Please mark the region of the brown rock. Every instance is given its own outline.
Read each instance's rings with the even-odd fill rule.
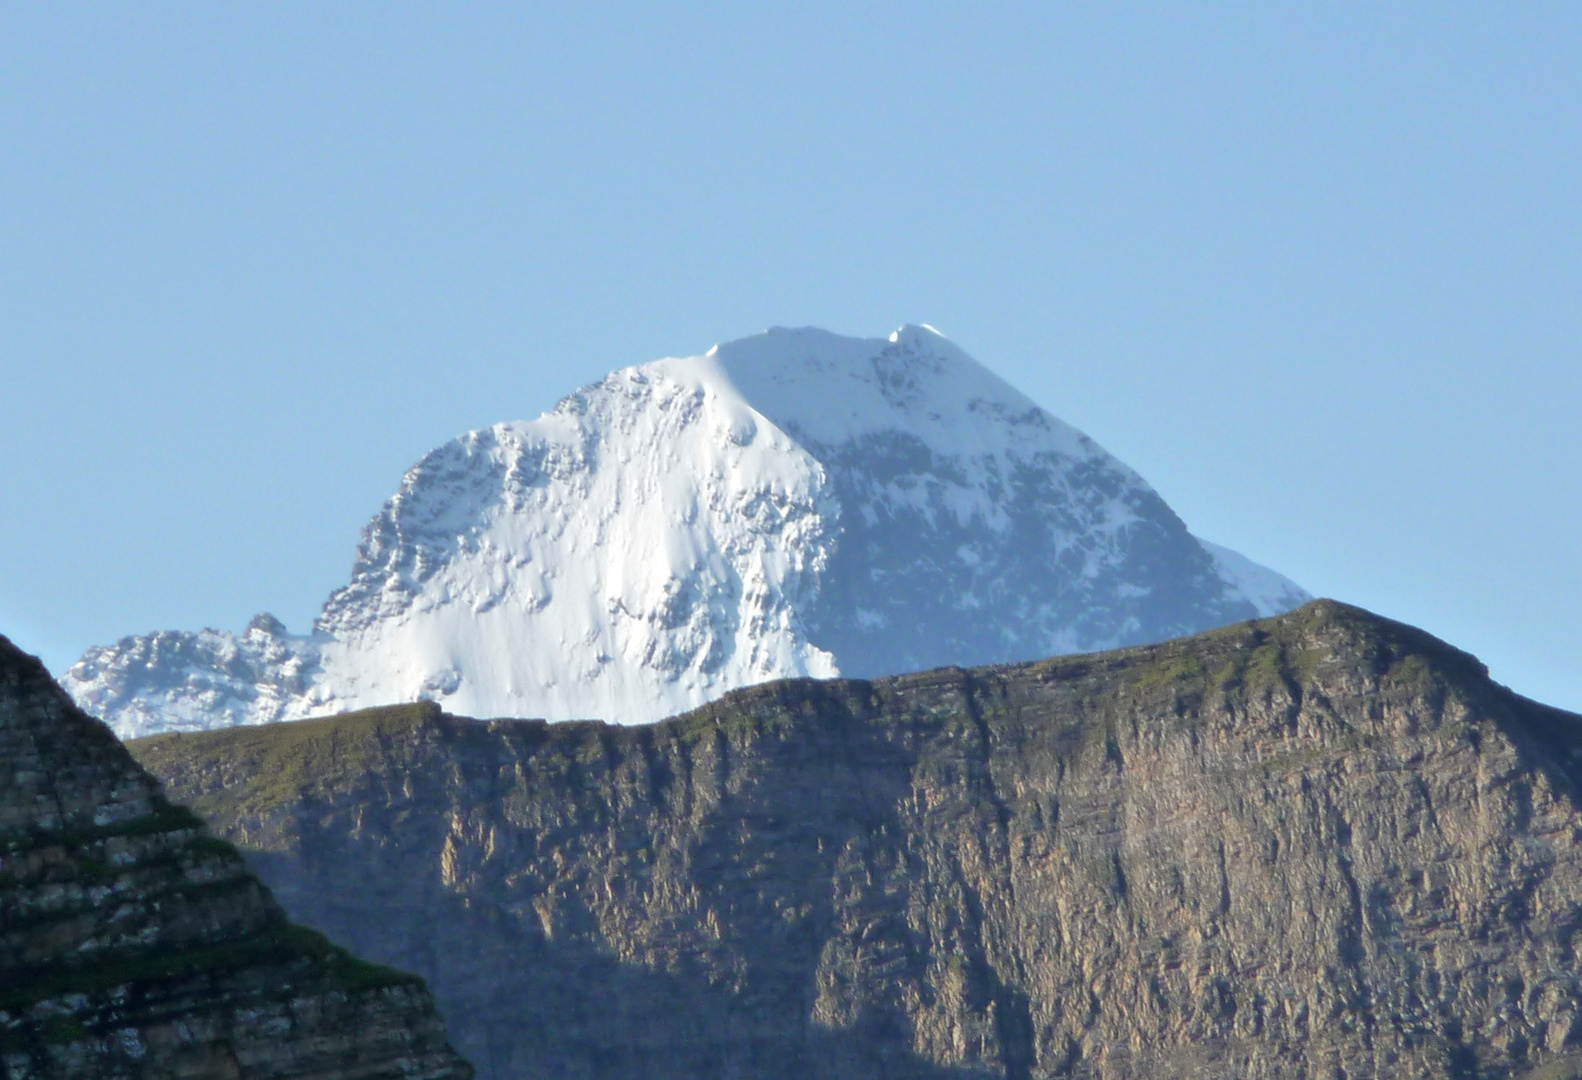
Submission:
[[[133,745],[139,760],[241,846],[293,914],[376,958],[424,973],[446,1010],[457,1041],[488,1077],[888,1077],[1295,1078],[1567,1076],[1582,1039],[1582,816],[1576,807],[1582,719],[1529,702],[1492,683],[1476,660],[1422,633],[1330,601],[1288,615],[1148,648],[973,671],[951,669],[873,682],[786,682],[740,691],[707,708],[649,727],[464,720],[419,705],[296,724],[147,739]]]

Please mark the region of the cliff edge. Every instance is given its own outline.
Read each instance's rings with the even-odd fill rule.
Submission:
[[[148,739],[132,744],[141,761],[243,848],[292,913],[376,958],[424,973],[482,1077],[1029,1078],[1570,1077],[1582,1046],[1582,813],[1578,813],[1582,718],[1524,700],[1492,682],[1476,660],[1420,631],[1323,600],[1286,615],[1158,645],[1017,665],[859,681],[788,681],[742,690],[686,715],[644,727],[460,719],[424,704],[308,722]]]

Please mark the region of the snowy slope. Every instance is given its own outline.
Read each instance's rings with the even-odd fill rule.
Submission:
[[[870,675],[951,663],[995,662],[1158,639],[1288,608],[1308,599],[1295,585],[1232,552],[1199,542],[1142,479],[1079,432],[1047,414],[928,327],[906,327],[887,339],[852,339],[817,330],[773,330],[692,356],[623,369],[568,397],[542,418],[470,432],[426,455],[364,532],[350,583],[330,597],[310,637],[293,637],[265,616],[239,638],[217,631],[132,638],[88,653],[62,680],[68,691],[124,734],[275,720],[419,698],[439,700],[454,713],[650,721],[740,686],[782,676]]]
[[[433,452],[406,476],[400,491],[366,530],[350,585],[330,597],[317,626],[335,639],[324,652],[325,684],[347,708],[426,696],[468,714],[652,719],[691,706],[738,686],[786,675],[834,675],[835,661],[809,642],[800,614],[812,604],[833,540],[834,507],[819,462],[743,402],[712,358],[692,358],[622,370],[564,401],[546,417],[472,433]]]
[[[1311,600],[1311,595],[1290,580],[1234,551],[1199,538],[1199,542],[1214,560],[1217,572],[1229,588],[1248,599],[1256,608],[1259,617],[1270,617],[1293,609]]]
[[[90,648],[61,680],[82,709],[106,720],[123,738],[171,730],[191,730],[300,717],[323,710],[310,704],[319,674],[318,641],[292,635],[273,617],[262,613],[239,635],[211,628],[198,632],[166,631],[124,638],[113,646]]]

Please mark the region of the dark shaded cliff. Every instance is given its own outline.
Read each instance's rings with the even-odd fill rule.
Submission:
[[[1330,601],[1288,615],[1156,646],[972,672],[952,669],[880,681],[784,682],[741,691],[696,712],[648,727],[461,720],[420,705],[295,724],[153,738],[132,744],[141,762],[241,847],[292,914],[372,957],[425,974],[481,1077],[1010,1077],[1445,1077],[1566,1076],[1582,1041],[1582,817],[1576,805],[1582,719],[1528,702],[1493,684],[1476,660],[1420,632]]]
[[[0,1069],[8,1080],[165,1080],[469,1080],[473,1071],[446,1045],[443,1026],[420,979],[358,960],[311,930],[291,924],[231,845],[212,838],[192,812],[172,805],[105,726],[79,712],[40,664],[0,636]]]

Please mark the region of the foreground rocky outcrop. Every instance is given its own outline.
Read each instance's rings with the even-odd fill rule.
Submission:
[[[209,1080],[469,1080],[473,1071],[446,1044],[443,1026],[420,979],[358,960],[310,930],[291,924],[231,845],[212,838],[192,812],[172,805],[104,725],[79,712],[39,663],[0,636],[0,1074],[10,1080],[130,1078]]]
[[[1420,632],[1329,601],[1281,617],[1156,646],[977,671],[950,669],[878,681],[791,681],[754,688],[647,728],[459,719],[426,704],[294,724],[153,738],[132,744],[138,759],[241,846],[292,913],[370,956],[424,973],[451,1019],[454,1036],[486,1077],[1106,1077],[1565,1077],[1582,1042],[1582,816],[1577,807],[1582,719],[1523,700],[1491,682],[1479,662]]]

